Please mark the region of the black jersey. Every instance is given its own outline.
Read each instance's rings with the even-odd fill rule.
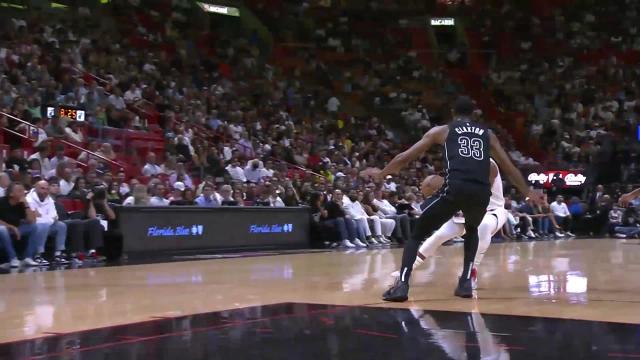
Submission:
[[[460,119],[449,124],[449,131],[445,143],[445,164],[446,168],[445,185],[452,183],[458,184],[463,183],[469,183],[482,186],[490,187],[490,143],[489,130],[482,124],[466,119]]]

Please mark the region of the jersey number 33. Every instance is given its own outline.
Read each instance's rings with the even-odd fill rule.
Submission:
[[[459,151],[460,156],[468,158],[472,158],[476,160],[484,160],[484,155],[483,151],[484,147],[483,140],[476,138],[470,138],[466,136],[461,136],[457,139],[460,146]]]

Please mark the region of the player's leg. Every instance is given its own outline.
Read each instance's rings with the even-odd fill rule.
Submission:
[[[498,215],[492,212],[493,213],[486,213],[483,219],[478,227],[478,236],[479,240],[477,254],[474,263],[475,268],[477,268],[481,262],[483,258],[486,251],[490,245],[492,236],[502,227]]]
[[[435,230],[454,215],[457,210],[452,202],[448,197],[440,196],[425,208],[418,221],[411,237],[405,244],[403,252],[402,263],[400,271],[400,276],[395,285],[383,294],[383,299],[387,301],[406,301],[408,298],[409,281],[414,262],[417,256],[418,248],[421,241],[429,234]]]
[[[446,222],[428,238],[423,242],[418,251],[416,259],[413,265],[413,271],[425,262],[426,259],[434,254],[437,248],[445,242],[456,237],[462,236],[464,233],[464,225],[457,223],[451,219]],[[397,271],[391,274],[396,277],[400,276],[400,272]]]
[[[464,202],[464,206],[463,211],[465,215],[465,228],[466,232],[464,238],[464,253],[463,272],[459,279],[458,286],[454,294],[457,296],[467,298],[472,297],[473,294],[471,276],[474,262],[478,251],[479,241],[478,228],[486,212],[486,206],[488,201],[488,197],[485,199],[480,199],[473,201]]]
[[[419,248],[416,261],[414,264],[414,269],[422,263],[427,258],[433,255],[438,247],[447,241],[460,236],[464,235],[465,230],[463,224],[456,223],[451,219],[446,222],[423,243]]]

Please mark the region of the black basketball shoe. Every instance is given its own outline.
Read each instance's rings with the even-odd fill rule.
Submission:
[[[409,287],[408,283],[402,282],[399,278],[394,285],[383,294],[383,300],[393,302],[403,302],[408,300],[408,295]]]
[[[459,279],[458,285],[454,293],[454,295],[459,297],[466,298],[472,298],[473,296],[472,280],[461,276]]]

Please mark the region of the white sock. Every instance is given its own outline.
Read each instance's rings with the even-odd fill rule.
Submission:
[[[423,259],[419,256],[417,256],[415,262],[414,260],[413,269],[414,270],[420,266],[424,263],[424,259]]]
[[[54,256],[58,256],[61,255],[61,251],[55,251]]]

